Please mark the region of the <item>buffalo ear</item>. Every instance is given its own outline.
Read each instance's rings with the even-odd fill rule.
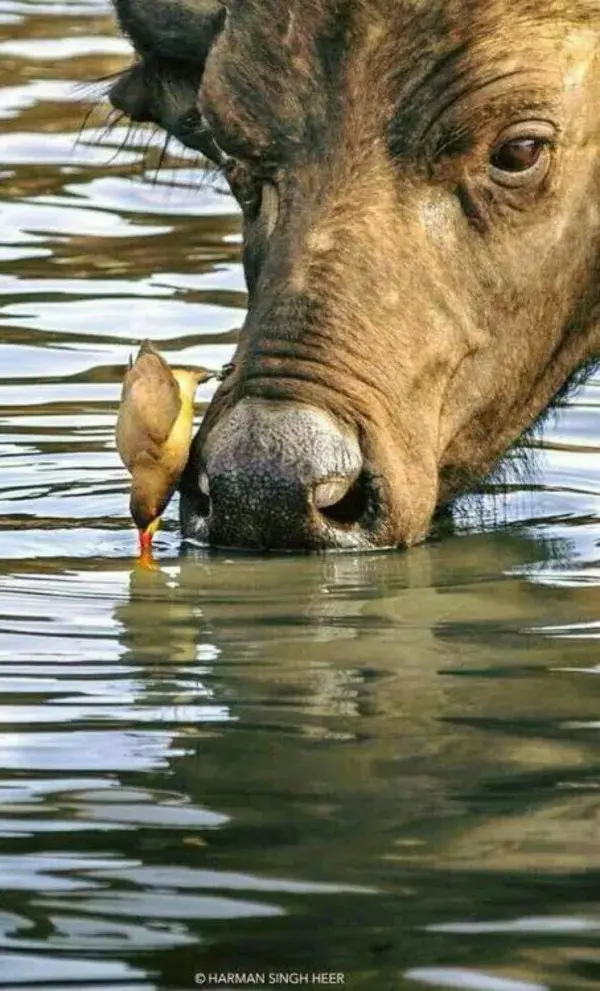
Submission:
[[[149,122],[157,124],[187,146],[199,151],[216,164],[224,165],[224,159],[197,107],[197,95],[210,49],[224,26],[226,10],[220,0],[114,0],[120,26],[133,43],[140,60],[122,75],[112,87],[109,96],[112,105],[136,122]]]
[[[110,89],[109,96],[112,105],[115,109],[125,113],[134,123],[151,122],[152,118],[148,90],[144,76],[144,63],[139,63],[124,71]]]
[[[204,64],[215,39],[223,27],[226,15],[226,8],[220,0],[114,0],[117,17],[122,31],[130,38],[138,53],[143,57],[191,62],[195,64]]]

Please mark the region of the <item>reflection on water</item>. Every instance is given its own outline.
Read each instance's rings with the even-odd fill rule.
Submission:
[[[598,872],[600,868],[598,592],[599,386],[593,381],[560,414],[538,446],[540,471],[533,484],[513,483],[457,510],[455,531],[407,554],[260,559],[180,553],[174,508],[157,539],[161,568],[155,573],[135,569],[124,476],[112,440],[120,380],[128,354],[146,334],[184,361],[213,366],[228,361],[244,311],[238,220],[232,200],[208,184],[199,162],[173,152],[158,173],[161,139],[141,133],[123,150],[123,132],[101,134],[96,117],[80,128],[99,91],[82,84],[120,69],[128,48],[115,34],[106,0],[0,0],[0,121],[3,128],[0,201],[0,459],[0,988],[180,988],[198,986],[193,975],[217,975],[207,987],[233,987],[240,975],[296,975],[340,974],[352,989],[462,988],[478,991],[573,991],[600,987]]]

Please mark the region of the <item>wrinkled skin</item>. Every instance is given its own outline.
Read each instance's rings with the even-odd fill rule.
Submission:
[[[244,214],[244,263],[249,292],[248,313],[231,373],[220,386],[196,438],[181,486],[183,530],[217,545],[296,548],[407,546],[426,536],[436,510],[483,475],[546,407],[575,371],[599,352],[600,321],[600,4],[595,0],[267,0],[232,0],[224,6],[209,0],[116,0],[117,14],[139,53],[138,65],[115,85],[112,101],[136,119],[152,119],[221,166]]]

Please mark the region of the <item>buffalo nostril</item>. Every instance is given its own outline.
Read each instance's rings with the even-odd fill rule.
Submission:
[[[314,489],[313,494],[313,503],[317,509],[325,509],[340,502],[345,496],[355,480],[354,478],[337,477],[328,479],[317,484]]]
[[[318,506],[315,499],[315,504],[324,518],[334,525],[344,529],[354,527],[363,521],[371,502],[370,490],[364,471],[358,475],[344,480],[345,484],[337,489],[338,499]],[[333,486],[329,493],[324,494],[324,499],[334,495]]]

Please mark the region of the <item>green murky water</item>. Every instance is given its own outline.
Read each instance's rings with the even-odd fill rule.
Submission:
[[[123,365],[142,335],[187,362],[218,365],[230,358],[244,303],[236,209],[229,198],[205,185],[198,162],[172,154],[159,170],[160,139],[144,154],[145,133],[120,151],[121,131],[102,135],[94,117],[77,133],[98,92],[81,84],[119,69],[127,58],[127,45],[115,34],[106,0],[0,0],[0,988],[138,989],[257,986],[341,986],[372,991],[458,988],[479,991],[571,991],[600,988],[600,572],[598,542],[600,387],[593,380],[546,431],[535,484],[510,488],[458,513],[459,532],[405,555],[333,556],[325,559],[180,556],[174,507],[158,541],[160,572],[132,571],[134,541],[127,515],[126,482],[111,438]]]

